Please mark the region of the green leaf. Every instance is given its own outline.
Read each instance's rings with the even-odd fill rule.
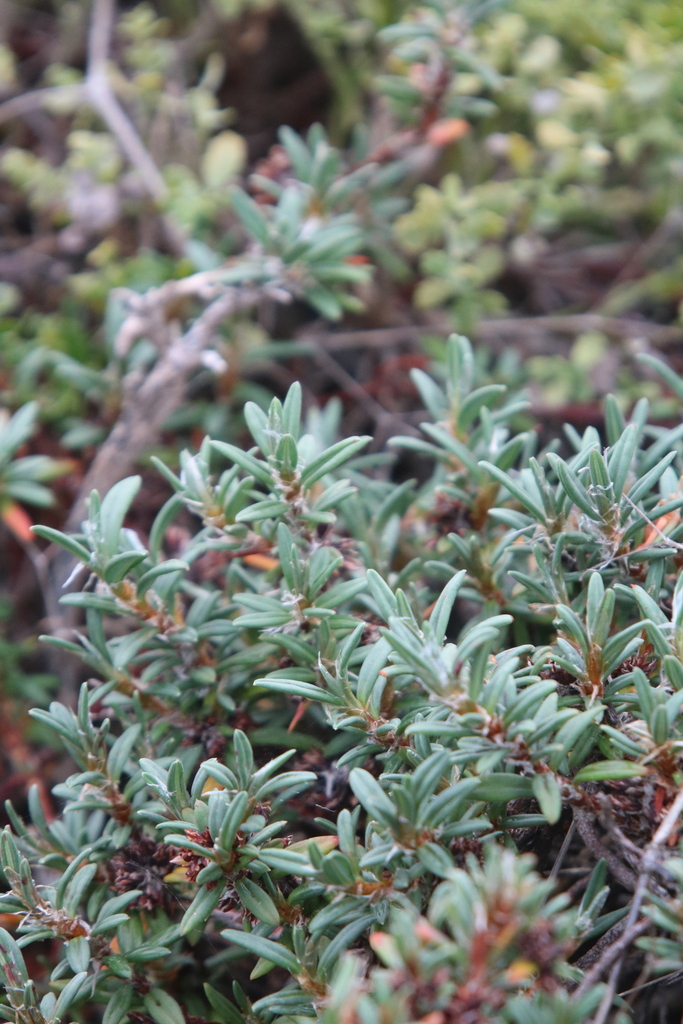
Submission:
[[[507,802],[511,800],[528,798],[534,795],[532,779],[528,777],[509,773],[491,773],[482,777],[478,787],[475,792],[477,798],[491,802]]]
[[[244,1018],[237,1008],[222,995],[212,986],[208,983],[204,983],[204,991],[212,1009],[212,1015],[219,1024],[244,1024]]]
[[[376,570],[370,568],[367,573],[367,580],[370,591],[384,620],[388,622],[391,617],[398,614],[398,607],[394,593],[389,586]]]
[[[106,558],[110,558],[118,552],[119,536],[123,521],[140,488],[142,481],[141,476],[134,476],[123,479],[113,486],[102,501],[100,512],[100,522],[103,547],[102,552]]]
[[[89,980],[92,980],[86,971],[82,971],[69,980],[59,995],[54,1011],[54,1018],[61,1019],[68,1009],[80,996],[82,991]]]
[[[340,319],[343,311],[342,306],[338,298],[333,291],[321,284],[315,284],[307,287],[304,293],[306,298],[322,316],[329,320],[335,321]]]
[[[683,380],[661,359],[656,356],[649,353],[638,353],[635,357],[637,361],[649,366],[656,371],[669,386],[679,398],[683,398]]]
[[[243,170],[247,157],[246,143],[244,137],[236,132],[229,130],[225,130],[211,138],[204,151],[201,162],[201,169],[202,177],[207,186],[212,189],[221,188],[229,181],[239,175]]]
[[[145,945],[129,951],[126,954],[126,958],[133,963],[145,963],[157,960],[162,960],[170,954],[170,949],[166,946],[149,946]]]
[[[453,606],[459,590],[466,576],[466,571],[462,570],[453,576],[441,593],[430,616],[429,622],[433,629],[436,642],[440,644],[443,643]]]
[[[129,892],[125,892],[106,901],[99,911],[97,918],[98,923],[103,922],[113,915],[118,915],[121,910],[125,908],[137,898],[140,894],[136,889]]]
[[[121,1024],[131,1005],[134,993],[132,986],[127,986],[117,986],[110,998],[105,1009],[102,1020],[102,1024]]]
[[[368,812],[379,820],[383,824],[391,826],[398,821],[397,808],[374,777],[364,769],[355,768],[350,772],[349,781],[355,795]]]
[[[309,700],[316,700],[321,702],[343,706],[345,702],[341,697],[324,690],[320,687],[307,683],[295,680],[266,677],[255,680],[254,685],[300,697]]]
[[[274,483],[272,474],[267,464],[257,459],[253,455],[225,442],[212,440],[211,445],[250,475],[254,477],[270,489]]]
[[[282,407],[282,424],[284,433],[290,434],[295,440],[299,437],[302,403],[302,390],[300,382],[294,382],[289,389]]]
[[[301,473],[301,485],[307,488],[327,474],[331,472],[350,459],[373,439],[369,436],[354,436],[338,442],[327,449],[309,463]]]
[[[71,969],[75,974],[87,972],[90,962],[91,957],[90,950],[90,945],[86,936],[77,936],[66,943],[65,952],[67,960]]]
[[[109,584],[115,584],[120,582],[134,568],[147,558],[147,552],[124,552],[115,556],[108,561],[103,574],[104,580]]]
[[[81,544],[73,538],[55,529],[45,526],[38,525],[31,527],[33,533],[42,538],[63,548],[79,560],[87,564],[91,556],[91,552]]]
[[[4,961],[12,966],[13,972],[19,975],[19,980],[25,984],[29,979],[23,955],[20,948],[13,937],[4,929],[0,928],[0,964]]]
[[[565,492],[577,507],[593,520],[599,522],[602,517],[594,506],[581,482],[574,472],[569,468],[565,462],[551,452],[548,457]]]
[[[544,816],[550,824],[554,824],[559,820],[562,810],[562,801],[560,789],[556,777],[551,773],[544,773],[535,776],[532,784],[533,794],[537,801]]]
[[[222,849],[228,851],[232,849],[237,833],[245,818],[247,812],[248,802],[248,797],[246,792],[240,790],[235,796],[229,806],[219,832],[217,843]]]
[[[630,424],[625,430],[613,447],[610,453],[608,466],[613,485],[615,500],[620,500],[626,480],[634,455],[638,434],[636,424]]]
[[[479,414],[482,408],[490,406],[501,396],[506,392],[507,388],[503,385],[490,384],[479,388],[469,394],[460,407],[457,423],[458,430],[463,432],[467,430]]]
[[[294,953],[281,944],[251,933],[237,931],[237,930],[228,929],[222,931],[221,935],[229,941],[260,957],[269,960],[274,964],[285,969],[295,976],[299,974],[301,969],[297,958]]]
[[[159,1024],[186,1024],[183,1012],[177,1001],[163,989],[155,988],[145,995],[143,999],[145,1009],[152,1018]]]
[[[236,881],[235,887],[242,903],[247,910],[264,923],[276,928],[280,923],[280,916],[276,907],[270,896],[254,882],[248,879]]]
[[[417,388],[426,407],[436,421],[443,419],[446,413],[448,406],[445,394],[431,376],[419,369],[413,368],[410,372],[410,377]]]
[[[64,898],[64,908],[68,915],[72,917],[76,916],[77,912],[94,877],[97,872],[97,864],[84,864],[71,880],[66,890]]]
[[[582,782],[625,779],[639,777],[648,774],[648,768],[630,761],[618,760],[597,762],[584,766],[574,777],[575,782]]]
[[[425,433],[448,453],[455,457],[472,476],[477,481],[481,479],[480,464],[478,464],[475,456],[466,445],[441,426],[424,423],[420,426]],[[452,457],[447,460],[452,463]]]
[[[347,924],[335,936],[320,956],[318,964],[320,972],[325,976],[336,964],[343,953],[360,935],[375,922],[375,914],[371,912],[361,915],[358,919]]]
[[[285,125],[278,128],[278,137],[280,142],[285,149],[289,157],[295,174],[301,181],[308,182],[311,169],[312,158],[309,150],[302,138],[290,127]]]
[[[356,691],[356,695],[361,704],[367,705],[379,674],[386,664],[391,646],[386,638],[382,638],[372,646],[364,660],[359,673]]]
[[[270,240],[270,235],[267,222],[259,207],[243,190],[233,186],[230,193],[233,209],[248,232],[262,245],[268,247]]]
[[[629,490],[628,495],[631,502],[636,503],[649,493],[671,463],[673,462],[677,455],[677,451],[671,451],[655,466],[647,473],[634,483],[633,487]]]
[[[39,409],[39,403],[34,401],[25,404],[0,428],[0,465],[5,464],[22,444],[31,436],[34,430]]]
[[[179,934],[184,937],[199,927],[204,925],[218,905],[223,895],[224,887],[215,883],[213,887],[201,886],[187,910],[186,910],[179,927]]]
[[[156,580],[167,574],[180,571],[188,571],[190,567],[187,563],[179,559],[169,559],[151,568],[141,576],[137,583],[137,595],[142,596]]]
[[[498,467],[487,461],[480,461],[479,465],[486,470],[491,476],[505,487],[523,506],[538,522],[546,524],[546,515],[544,511],[518,481],[512,478]]]
[[[63,873],[56,887],[54,901],[57,909],[63,909],[65,895],[67,888],[71,883],[76,874],[87,860],[92,851],[91,847],[84,847],[73,859]]]
[[[125,730],[116,740],[110,750],[107,760],[107,772],[114,780],[118,781],[134,746],[141,732],[142,727],[140,723],[134,723]]]
[[[259,852],[259,859],[262,863],[275,870],[290,874],[301,876],[314,875],[316,871],[311,864],[308,858],[297,852],[289,849],[268,848]]]

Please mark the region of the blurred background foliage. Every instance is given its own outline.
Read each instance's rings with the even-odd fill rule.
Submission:
[[[371,255],[382,267],[352,327],[381,327],[405,323],[475,332],[482,318],[584,313],[643,318],[670,325],[680,323],[683,148],[681,121],[683,14],[673,3],[597,0],[578,12],[570,0],[415,6],[396,3],[293,0],[287,4],[170,0],[121,5],[111,52],[114,86],[163,177],[162,207],[182,233],[183,245],[170,250],[149,196],[99,116],[78,92],[86,67],[88,4],[81,1],[24,3],[3,2],[0,86],[9,103],[32,89],[49,89],[39,107],[4,119],[0,158],[3,231],[0,352],[3,400],[14,406],[40,389],[42,416],[70,452],[98,442],[106,429],[116,389],[102,316],[110,289],[123,285],[140,291],[241,251],[245,241],[231,209],[229,185],[255,172],[270,178],[287,177],[286,163],[278,169],[277,128],[285,123],[302,132],[319,119],[356,164],[374,153],[384,138],[432,117],[431,131],[409,148],[407,166],[395,184],[380,250]],[[616,388],[626,404],[643,393],[656,398],[656,386],[629,373],[629,347],[607,330],[571,330],[560,345],[533,354],[525,369],[541,405],[584,403]],[[244,325],[230,325],[233,386],[240,377],[232,347],[244,354],[265,341],[293,335],[310,314],[303,309],[283,321],[261,310]],[[203,416],[216,414],[201,406],[193,416],[204,431]]]

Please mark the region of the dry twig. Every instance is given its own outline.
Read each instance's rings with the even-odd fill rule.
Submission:
[[[115,138],[124,154],[135,169],[146,192],[157,203],[166,197],[168,190],[162,175],[136,129],[111,87],[107,68],[115,15],[115,0],[93,0],[88,39],[87,68],[83,84],[59,86],[36,90],[10,99],[0,105],[0,123],[29,114],[51,103],[60,102],[72,105],[82,102],[88,103],[96,110]],[[164,216],[162,220],[168,244],[177,254],[184,250],[184,237],[176,225]]]
[[[473,330],[473,337],[497,351],[510,344],[518,345],[526,354],[557,351],[557,335],[572,339],[581,333],[598,330],[619,341],[643,339],[657,348],[667,348],[683,342],[683,328],[671,325],[664,325],[631,317],[610,317],[595,313],[482,319]],[[306,331],[301,337],[315,342],[329,351],[362,348],[381,348],[397,344],[415,344],[426,334],[449,334],[451,329],[446,323],[430,322],[422,325],[404,325],[386,328],[351,331],[327,332]]]
[[[610,317],[595,313],[493,319],[481,321],[474,332],[475,337],[495,347],[515,342],[522,343],[543,335],[550,336],[554,334],[565,335],[570,338],[585,332],[600,331],[616,340],[623,341],[643,339],[656,347],[665,348],[683,341],[683,329],[629,317]]]
[[[624,922],[620,922],[602,936],[594,948],[577,961],[577,966],[583,969],[590,964],[592,964],[574,994],[578,997],[596,985],[604,974],[626,950],[636,938],[646,931],[650,924],[650,920],[642,920],[627,928]],[[596,960],[596,953],[600,955]]]
[[[665,844],[676,827],[680,816],[683,811],[683,789],[681,789],[650,842],[643,852],[641,868],[629,913],[625,921],[623,935],[605,953],[584,978],[576,991],[577,998],[591,988],[611,965],[613,965],[605,992],[592,1024],[605,1024],[615,997],[624,954],[631,942],[649,926],[649,921],[638,921],[643,901],[653,872],[659,865],[658,860],[661,848]]]
[[[137,171],[149,195],[157,201],[167,195],[167,188],[162,176],[144,145],[137,131],[114,94],[108,79],[107,68],[115,11],[115,0],[94,0],[93,5],[88,40],[88,55],[86,77],[83,83],[37,89],[9,99],[0,105],[0,123],[19,117],[58,101],[64,103],[89,102],[97,111],[115,136],[126,156]]]
[[[87,97],[87,91],[85,85],[80,83],[73,84],[49,87],[38,89],[9,98],[0,104],[0,124],[18,118],[27,116],[40,109],[58,103],[71,106],[84,101]]]
[[[565,857],[569,849],[577,828],[575,818],[571,823],[569,828],[565,836],[557,857],[554,863],[548,878],[553,881],[558,877],[560,871]]]
[[[110,129],[129,160],[136,169],[149,195],[156,200],[164,198],[167,193],[167,187],[159,170],[144,145],[137,131],[120,104],[111,87],[107,72],[107,65],[114,22],[115,0],[94,0],[93,4],[88,42],[88,60],[85,85],[87,97]]]
[[[402,433],[407,433],[413,436],[422,436],[419,430],[417,430],[398,414],[393,413],[386,409],[369,394],[367,390],[332,357],[324,349],[319,349],[314,354],[314,358],[318,365],[350,395],[355,399],[358,403],[376,423],[376,431],[378,435],[382,430],[382,424],[391,423]]]
[[[636,888],[638,876],[611,850],[607,847],[598,835],[592,815],[587,811],[577,808],[574,812],[574,818],[579,834],[587,847],[598,860],[604,859],[610,871],[616,880],[620,882],[624,887],[632,891]]]
[[[118,356],[125,356],[136,339],[144,336],[154,342],[160,356],[151,370],[133,368],[124,379],[121,413],[107,439],[99,450],[85,478],[65,526],[65,530],[78,530],[85,508],[85,501],[94,488],[102,494],[126,475],[144,451],[157,441],[164,424],[183,402],[188,376],[202,365],[202,354],[211,344],[221,323],[231,315],[255,305],[263,293],[263,287],[255,285],[234,286],[221,284],[225,269],[200,273],[177,281],[170,281],[143,294],[120,290],[120,295],[125,298],[128,314],[121,327],[115,345]],[[173,312],[179,301],[193,299],[208,301],[207,307],[183,334]]]

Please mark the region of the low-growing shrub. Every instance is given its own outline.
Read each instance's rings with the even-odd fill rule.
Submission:
[[[198,454],[183,453],[179,475],[156,463],[173,490],[145,539],[124,524],[141,482],[129,476],[101,497],[93,491],[80,533],[69,536],[44,526],[34,532],[66,550],[75,567],[64,603],[84,609],[87,627],[76,639],[48,636],[46,642],[81,656],[94,678],[83,684],[76,711],[58,702],[33,714],[60,737],[77,770],[53,790],[61,812],[51,821],[34,786],[26,821],[11,807],[0,850],[9,892],[1,898],[0,960],[6,988],[1,1015],[22,1024],[65,1021],[249,1024],[314,1020],[337,1024],[603,1021],[635,980],[680,971],[683,957],[680,892],[683,862],[677,846],[682,797],[683,611],[682,428],[652,427],[644,399],[626,420],[613,398],[606,401],[606,448],[594,427],[538,451],[537,430],[516,431],[526,401],[499,385],[477,386],[470,343],[454,335],[439,381],[417,369],[412,376],[431,417],[419,437],[392,438],[408,465],[434,465],[428,480],[391,481],[383,454],[366,454],[367,437],[334,438],[332,416],[303,418],[299,385],[264,412],[253,403],[244,409],[254,448],[205,439]],[[673,390],[683,397],[683,382],[650,357]]]

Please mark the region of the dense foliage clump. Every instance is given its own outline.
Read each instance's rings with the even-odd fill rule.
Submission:
[[[633,943],[649,973],[676,971],[683,953],[679,908],[682,732],[680,430],[652,429],[644,401],[627,422],[612,399],[607,404],[608,447],[593,429],[569,435],[575,453],[565,459],[513,426],[525,402],[500,386],[476,386],[470,344],[453,335],[439,381],[417,370],[412,374],[431,415],[420,438],[394,436],[391,446],[421,452],[436,468],[424,485],[379,479],[361,436],[335,440],[328,424],[302,422],[299,385],[264,412],[252,402],[244,412],[255,446],[248,450],[206,438],[198,454],[182,453],[179,476],[157,463],[173,490],[145,541],[124,523],[141,478],[126,477],[101,498],[94,490],[78,534],[34,527],[68,553],[80,586],[61,599],[86,611],[87,635],[45,640],[82,658],[98,678],[82,684],[77,711],[57,702],[32,714],[59,735],[78,770],[53,790],[63,810],[49,822],[35,785],[29,793],[29,821],[10,807],[1,860],[10,890],[1,900],[5,915],[18,915],[16,937],[1,933],[7,1019],[32,1023],[92,1016],[100,1005],[107,1024],[128,1020],[249,1022],[314,1018],[326,1021],[586,1021],[601,1001],[609,1011],[616,988],[599,984]],[[21,948],[58,941],[47,992],[31,977]],[[560,884],[565,860],[575,885]],[[611,928],[614,945],[598,944]]]

